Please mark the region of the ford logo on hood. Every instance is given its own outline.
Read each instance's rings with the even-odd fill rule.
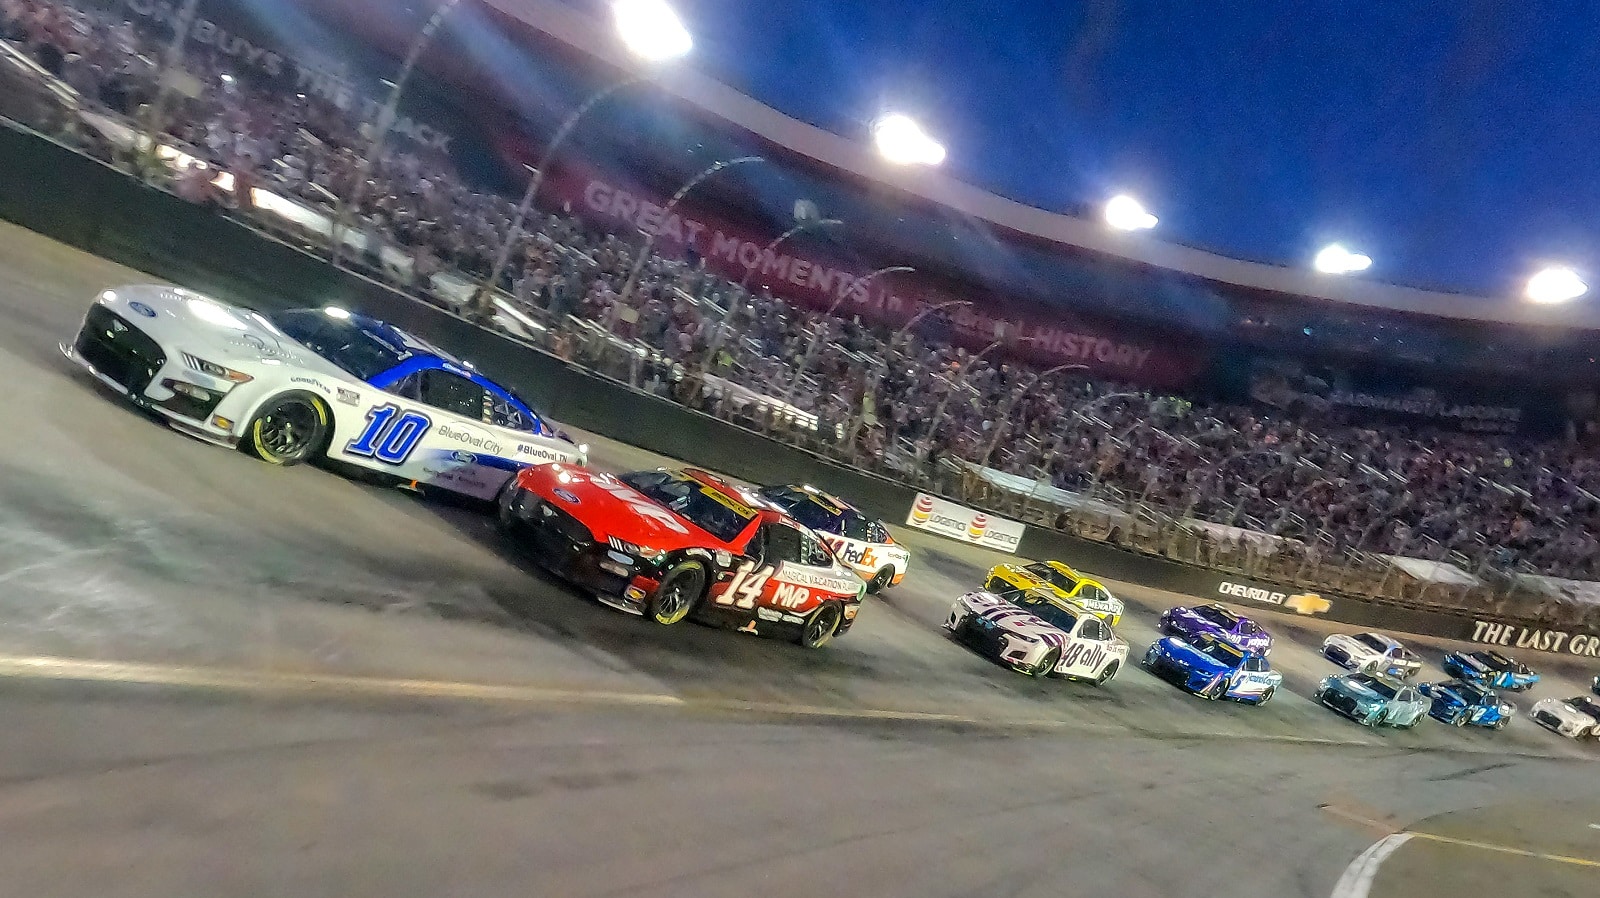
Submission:
[[[571,504],[579,504],[580,500],[578,496],[564,489],[557,488],[553,490],[555,496]]]
[[[135,312],[147,318],[156,318],[156,312],[148,305],[138,301],[131,301],[128,306]]]
[[[452,460],[462,464],[472,464],[476,462],[476,456],[470,452],[460,451],[454,451],[450,456]]]

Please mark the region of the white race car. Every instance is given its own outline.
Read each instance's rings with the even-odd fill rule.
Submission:
[[[515,396],[476,373],[471,366],[390,325],[337,308],[292,310],[265,315],[172,286],[138,285],[102,291],[72,342],[60,345],[63,353],[113,390],[187,434],[228,447],[241,446],[265,461],[283,466],[321,457],[382,473],[397,482],[437,487],[483,499],[493,499],[516,471],[529,465],[550,462],[585,463],[587,450],[566,437]]]
[[[1088,680],[1099,686],[1111,680],[1125,664],[1130,647],[1103,620],[1054,596],[1049,590],[1038,589],[1012,591],[1003,595],[981,589],[958,597],[944,626],[957,640],[1013,669],[1036,677],[1057,676]]]
[[[1544,698],[1533,705],[1530,717],[1533,721],[1566,737],[1577,739],[1591,738],[1600,739],[1600,700],[1581,695],[1565,699]]]
[[[847,565],[868,584],[868,591],[874,593],[899,584],[909,569],[909,551],[894,542],[883,522],[870,517],[843,500],[808,485],[787,485],[764,488],[761,494],[818,535],[841,562]]]
[[[1352,635],[1335,633],[1325,639],[1321,651],[1326,658],[1344,668],[1362,672],[1383,674],[1405,680],[1421,671],[1422,665],[1421,659],[1397,641],[1383,634],[1369,632]]]

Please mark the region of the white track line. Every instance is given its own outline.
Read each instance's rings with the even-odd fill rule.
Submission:
[[[1371,885],[1381,865],[1394,851],[1413,838],[1413,834],[1403,832],[1389,835],[1370,846],[1349,865],[1334,887],[1331,898],[1368,898]]]

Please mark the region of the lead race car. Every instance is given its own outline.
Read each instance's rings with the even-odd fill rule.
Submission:
[[[1052,591],[1036,588],[999,593],[983,589],[957,597],[944,626],[953,637],[979,652],[1017,671],[1037,677],[1056,676],[1087,680],[1099,686],[1109,682],[1125,664],[1130,647],[1103,620],[1059,598]]]
[[[910,558],[908,549],[895,543],[884,523],[870,517],[845,501],[808,485],[767,486],[760,494],[810,529],[834,552],[835,556],[867,581],[869,594],[900,584],[908,571]]]
[[[338,308],[290,310],[264,315],[173,286],[138,285],[106,290],[97,296],[73,342],[61,345],[62,352],[104,384],[183,433],[223,446],[244,448],[268,463],[287,465],[321,458],[375,472],[397,482],[436,487],[480,499],[493,499],[516,471],[536,462],[584,462],[588,448],[575,443],[516,396],[483,377],[468,364],[393,326]]]
[[[692,616],[760,635],[785,635],[810,648],[820,647],[853,626],[867,585],[833,556],[816,535],[756,494],[698,469],[640,471],[616,476],[569,465],[551,464],[524,469],[503,491],[497,503],[501,529],[524,539],[542,564],[613,608],[671,626]]]

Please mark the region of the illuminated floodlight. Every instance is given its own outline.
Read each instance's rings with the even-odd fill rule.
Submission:
[[[1313,261],[1317,271],[1330,274],[1345,274],[1362,271],[1370,268],[1372,261],[1370,257],[1362,253],[1350,251],[1340,244],[1334,243],[1320,250]]]
[[[1582,296],[1588,291],[1588,286],[1571,268],[1556,266],[1543,269],[1532,276],[1528,282],[1525,295],[1529,301],[1541,304],[1555,304],[1567,302]]]
[[[936,166],[944,161],[946,154],[944,146],[929,136],[917,122],[907,116],[897,113],[883,116],[873,123],[872,131],[878,151],[887,160],[896,164],[908,165],[912,164]]]
[[[1105,206],[1105,217],[1108,224],[1117,229],[1130,231],[1152,229],[1158,222],[1157,217],[1146,210],[1139,201],[1128,195],[1118,195],[1110,200]]]
[[[689,53],[693,45],[692,36],[673,8],[663,0],[613,0],[612,6],[615,23],[620,39],[634,55],[651,62],[660,62],[681,57]]]

